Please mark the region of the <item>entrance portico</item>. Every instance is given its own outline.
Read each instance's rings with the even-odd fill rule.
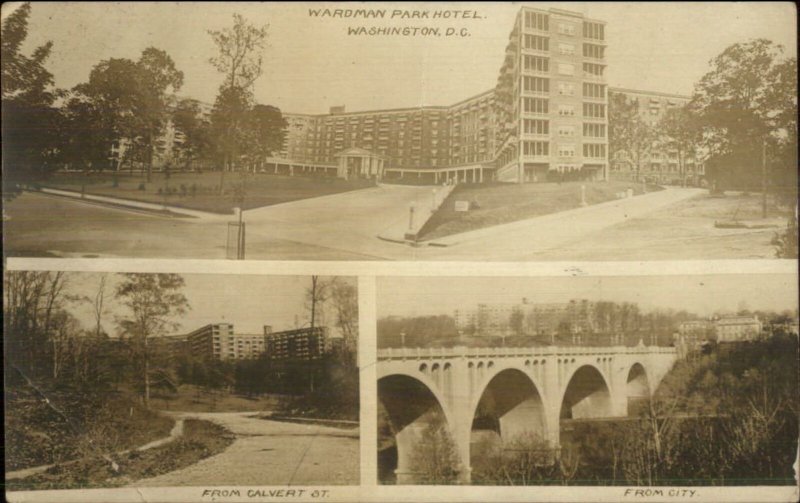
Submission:
[[[346,180],[352,177],[383,179],[385,157],[363,149],[355,147],[343,151],[335,155],[338,160],[337,176]]]

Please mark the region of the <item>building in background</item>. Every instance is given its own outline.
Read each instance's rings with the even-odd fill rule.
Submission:
[[[757,316],[724,316],[714,320],[714,331],[718,343],[757,339],[761,334],[764,326]]]
[[[332,346],[326,327],[311,327],[283,331],[265,333],[266,352],[269,359],[282,360],[313,360],[321,358],[332,350]]]
[[[454,312],[454,319],[457,330],[461,333],[473,334],[477,336],[494,336],[509,335],[518,331],[530,335],[546,335],[562,332],[575,334],[595,332],[595,303],[587,300],[574,300],[564,303],[529,303],[524,297],[520,303],[487,304],[483,303],[471,309],[459,309]]]
[[[270,359],[290,359],[311,360],[320,358],[330,352],[343,349],[343,338],[329,336],[327,327],[305,328],[274,332],[271,325],[264,325],[262,334],[238,334],[234,332],[234,325],[226,323],[217,323],[204,326],[182,337],[186,341],[184,346],[197,358],[208,360],[237,360],[254,359],[266,354]]]
[[[700,185],[705,176],[705,168],[695,152],[682,152],[666,147],[663,135],[659,130],[659,123],[665,116],[668,110],[683,107],[691,100],[690,96],[611,87],[609,91],[609,103],[613,105],[615,95],[619,95],[624,102],[636,106],[639,116],[646,125],[654,130],[656,138],[650,151],[645,153],[638,169],[626,151],[611,152],[611,166],[610,179],[630,181],[646,181],[652,183],[683,185]]]

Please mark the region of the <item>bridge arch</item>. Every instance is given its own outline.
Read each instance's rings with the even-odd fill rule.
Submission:
[[[629,368],[626,374],[625,390],[627,413],[629,415],[638,415],[652,395],[653,391],[647,369],[641,362],[634,362]]]
[[[560,419],[581,419],[613,416],[613,405],[609,381],[600,369],[590,364],[584,364],[573,370],[568,380],[561,398]]]
[[[475,460],[485,458],[488,451],[499,448],[516,440],[538,440],[545,442],[548,437],[548,429],[546,413],[545,399],[533,377],[522,369],[515,367],[503,367],[486,377],[476,389],[480,391],[475,396],[469,409],[470,414],[470,452],[471,464],[475,464]]]
[[[388,372],[380,376],[377,383],[379,415],[383,415],[383,421],[379,421],[381,436],[379,443],[379,476],[382,482],[412,483],[418,481],[417,458],[431,435],[443,436],[447,440],[453,441],[453,419],[451,410],[432,380],[422,373]],[[457,465],[459,460],[454,459],[452,464]],[[394,442],[386,442],[388,436]]]

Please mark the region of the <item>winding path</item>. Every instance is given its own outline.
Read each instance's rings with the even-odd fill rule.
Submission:
[[[211,421],[224,427],[236,436],[235,442],[222,452],[188,467],[162,475],[137,481],[131,486],[146,487],[236,485],[356,485],[359,481],[359,449],[358,428],[345,429],[311,424],[300,424],[259,419],[252,412],[244,413],[183,413],[176,417],[201,419]]]

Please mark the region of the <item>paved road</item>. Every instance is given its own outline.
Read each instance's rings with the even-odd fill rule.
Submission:
[[[408,204],[426,205],[432,187],[383,186],[245,211],[248,259],[313,260],[483,260],[506,261],[559,260],[656,260],[661,259],[770,258],[774,253],[769,242],[775,230],[714,229],[714,216],[698,215],[696,205],[708,205],[698,189],[673,188],[653,193],[438,239],[449,247],[415,247],[383,241],[376,236],[408,219]],[[81,257],[225,258],[226,219],[174,218],[150,215],[27,192],[5,206],[11,219],[4,223],[4,241],[9,254]]]
[[[212,421],[226,428],[237,436],[234,443],[221,453],[201,461],[189,467],[152,478],[139,480],[132,486],[160,487],[173,486],[294,485],[358,485],[360,476],[358,428],[344,429],[324,426],[270,421],[250,417],[253,413],[184,413],[180,417],[191,417]]]

